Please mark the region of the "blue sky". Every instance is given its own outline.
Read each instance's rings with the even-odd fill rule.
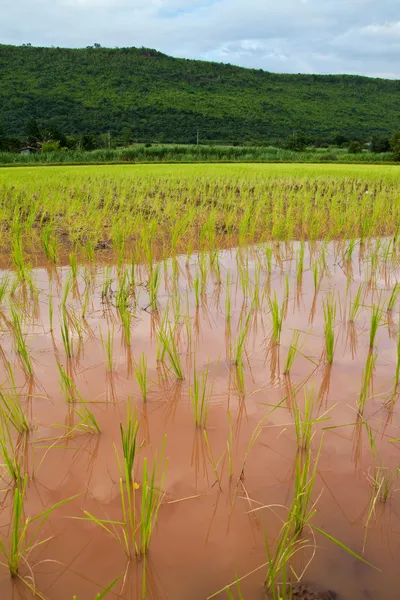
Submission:
[[[80,47],[97,42],[104,46],[144,46],[154,48],[173,56],[211,60],[277,72],[332,73],[352,73],[383,77],[400,78],[400,0],[64,0],[0,0],[0,42],[11,44],[30,43],[34,45]]]

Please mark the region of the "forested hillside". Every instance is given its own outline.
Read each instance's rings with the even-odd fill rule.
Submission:
[[[201,141],[250,142],[285,138],[297,130],[315,138],[328,138],[337,131],[351,139],[365,139],[374,134],[389,134],[400,127],[400,82],[345,75],[320,76],[314,75],[284,75],[220,64],[172,58],[154,50],[132,48],[110,49],[95,47],[83,49],[39,48],[28,46],[17,47],[0,45],[0,120],[7,135],[23,136],[28,120],[34,118],[40,123],[56,128],[68,135],[109,133],[126,141],[195,142],[198,133]]]

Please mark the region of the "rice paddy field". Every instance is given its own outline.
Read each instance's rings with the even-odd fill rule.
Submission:
[[[399,596],[400,520],[399,470],[400,460],[400,169],[388,166],[306,165],[207,165],[168,165],[6,168],[0,170],[0,593],[1,599],[89,600],[102,597],[134,600],[287,599],[397,600]]]

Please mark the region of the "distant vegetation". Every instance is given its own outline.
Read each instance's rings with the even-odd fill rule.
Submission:
[[[82,49],[19,47],[0,45],[0,123],[2,127],[0,146],[3,151],[19,152],[22,144],[39,144],[44,151],[54,151],[60,148],[91,150],[100,147],[128,146],[134,143],[167,143],[194,144],[198,139],[202,144],[249,145],[271,145],[301,152],[309,144],[319,147],[332,145],[348,147],[351,152],[358,153],[366,143],[374,142],[377,152],[388,152],[389,139],[400,126],[398,107],[400,81],[387,80],[345,75],[284,75],[207,62],[172,58],[154,50],[142,48],[105,49],[97,45]]]

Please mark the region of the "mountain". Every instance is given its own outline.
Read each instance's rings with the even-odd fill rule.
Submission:
[[[33,117],[40,123],[57,128],[66,134],[99,133],[110,131],[111,135],[136,141],[149,141],[193,143],[199,131],[200,142],[208,140],[231,142],[264,141],[287,137],[294,131],[301,131],[313,138],[328,138],[337,131],[352,139],[365,139],[374,134],[389,134],[400,127],[400,80],[387,80],[348,75],[308,75],[278,74],[224,64],[173,58],[154,50],[142,48],[101,48],[71,49],[0,45],[0,122],[8,135],[23,135],[27,121]]]

